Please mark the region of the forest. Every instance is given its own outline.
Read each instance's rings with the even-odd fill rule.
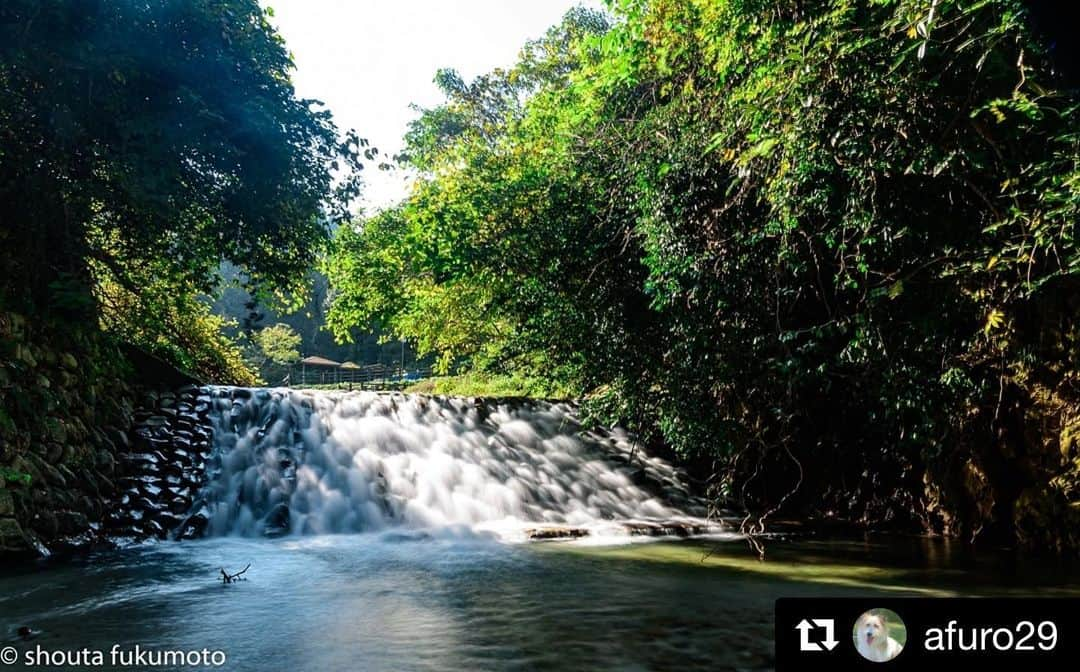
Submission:
[[[717,497],[768,515],[778,510],[1032,544],[1074,545],[1080,512],[1080,460],[1072,437],[1080,427],[1077,402],[1077,219],[1080,196],[1078,101],[1068,62],[1021,2],[879,1],[788,2],[655,0],[616,2],[613,17],[579,9],[523,50],[516,65],[466,82],[450,69],[436,77],[447,98],[413,122],[402,158],[423,177],[405,203],[338,229],[326,265],[334,289],[328,322],[339,333],[361,322],[382,324],[437,356],[440,367],[515,376],[534,394],[579,396],[597,421],[626,424],[652,444],[667,446],[706,478]]]
[[[13,334],[25,320],[37,340],[71,352],[99,384],[131,377],[116,349],[134,345],[207,382],[253,384],[267,358],[291,359],[299,347],[287,329],[275,334],[235,313],[326,311],[324,337],[350,343],[363,333],[404,340],[448,378],[429,381],[427,390],[454,394],[454,381],[497,381],[500,394],[579,400],[590,423],[626,426],[645,444],[683,464],[716,503],[751,512],[749,527],[794,515],[1061,550],[1080,548],[1080,325],[1080,97],[1069,51],[1052,37],[1053,22],[1021,0],[613,0],[606,11],[578,8],[522,49],[516,62],[466,82],[450,65],[434,75],[445,102],[419,110],[399,155],[385,158],[355,130],[338,128],[328,108],[294,95],[290,53],[255,0],[126,3],[10,0],[0,5],[0,332]],[[27,445],[41,403],[76,403],[44,387],[15,339],[5,340],[0,371],[3,465]],[[356,212],[364,174],[387,162],[418,176],[408,198],[379,212]],[[225,291],[246,296],[228,317],[212,307]]]

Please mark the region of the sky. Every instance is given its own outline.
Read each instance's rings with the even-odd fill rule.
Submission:
[[[467,81],[494,68],[512,65],[525,42],[541,36],[549,26],[556,24],[567,10],[578,4],[600,8],[600,0],[260,0],[275,12],[271,21],[282,35],[295,61],[294,84],[299,97],[320,99],[330,108],[340,129],[353,128],[382,152],[391,156],[401,149],[401,139],[415,113],[409,103],[432,107],[442,99],[432,80],[438,68],[456,68]],[[399,201],[407,192],[407,178],[401,171],[383,172],[370,165],[365,168],[366,189],[360,207],[369,212]]]

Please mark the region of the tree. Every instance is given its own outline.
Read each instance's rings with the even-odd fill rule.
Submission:
[[[1080,417],[1080,392],[1071,373],[1080,361],[1080,338],[1073,326],[1080,274],[1080,100],[1019,0],[856,1],[632,0],[615,4],[621,16],[608,30],[573,33],[571,19],[548,34],[546,56],[466,83],[449,71],[440,75],[447,103],[425,111],[408,135],[406,156],[423,175],[410,197],[395,210],[341,230],[330,263],[335,329],[376,319],[464,369],[541,371],[577,389],[597,418],[630,425],[648,440],[662,442],[715,478],[717,490],[766,513],[782,505],[870,522],[888,520],[964,534],[1041,535],[1051,520],[1063,530],[1080,488],[1080,467],[1061,467],[1059,436]],[[524,71],[546,73],[517,89]]]
[[[0,195],[3,292],[6,301],[23,309],[50,310],[58,288],[86,291],[102,275],[139,296],[143,279],[151,277],[183,293],[210,292],[222,259],[238,264],[253,285],[293,290],[328,239],[327,222],[342,218],[359,187],[360,154],[365,143],[350,132],[340,138],[328,112],[315,101],[297,99],[289,79],[293,61],[256,0],[105,2],[62,0],[13,0],[0,6]]]
[[[300,351],[301,337],[293,328],[286,324],[279,323],[254,332],[253,339],[259,351],[261,357],[260,368],[270,362],[279,366],[288,366],[300,360]]]

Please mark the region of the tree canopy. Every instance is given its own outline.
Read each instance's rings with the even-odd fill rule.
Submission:
[[[360,160],[366,143],[350,132],[340,136],[328,112],[316,101],[297,99],[291,83],[292,59],[256,0],[113,2],[58,0],[13,0],[0,7],[0,203],[5,303],[22,310],[74,309],[94,284],[113,283],[143,299],[135,304],[154,315],[143,322],[162,322],[169,308],[154,302],[213,290],[222,260],[240,267],[250,283],[266,289],[295,290],[328,240],[328,224],[345,217],[350,200],[358,193]],[[84,300],[81,307],[93,311],[95,303]],[[162,291],[147,294],[150,285]]]
[[[1064,425],[1063,408],[1077,398],[1073,373],[1080,349],[1072,323],[1077,293],[1080,154],[1077,96],[1019,0],[831,0],[620,0],[613,21],[580,9],[524,52],[517,66],[466,82],[444,70],[437,79],[448,97],[413,124],[404,158],[423,176],[403,205],[340,229],[327,270],[335,290],[329,321],[338,329],[376,321],[439,355],[444,368],[539,372],[576,389],[603,419],[622,421],[692,457],[717,461],[718,489],[770,507],[802,495],[817,509],[857,518],[923,520],[948,528],[952,511],[981,507],[978,482],[1004,507],[1057,474],[1056,454],[1018,468],[1009,456],[1033,416]],[[1072,486],[1060,485],[1046,496],[1057,503]]]

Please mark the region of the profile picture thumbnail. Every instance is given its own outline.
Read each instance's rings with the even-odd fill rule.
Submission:
[[[907,633],[905,624],[896,612],[883,608],[876,608],[865,612],[856,620],[853,630],[853,638],[856,649],[861,656],[872,662],[887,662],[899,656],[906,642]]]

